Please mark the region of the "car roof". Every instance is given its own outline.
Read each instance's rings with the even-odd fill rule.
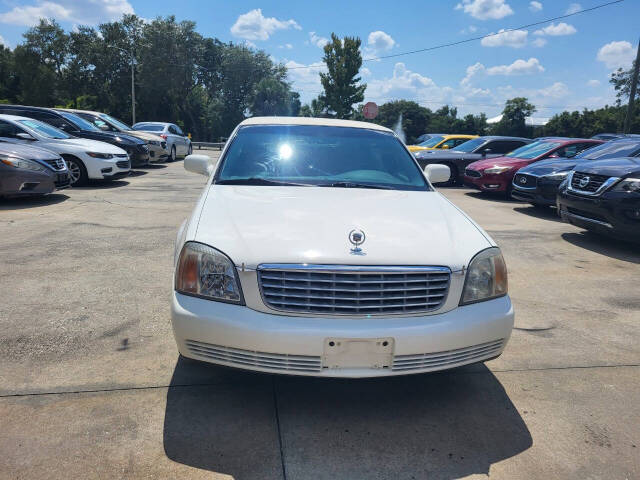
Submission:
[[[444,136],[444,139],[459,138],[467,138],[469,139],[478,138],[478,135],[462,134],[447,134],[442,136]]]
[[[133,125],[163,125],[165,126],[170,125],[174,125],[174,124],[167,122],[159,122],[148,121],[144,122],[137,122]]]
[[[56,110],[69,112],[72,113],[82,113],[96,115],[100,115],[102,112],[86,110],[77,109],[63,108],[56,108]]]
[[[478,137],[485,140],[506,140],[525,141],[532,142],[533,140],[529,138],[521,137],[508,136],[490,135],[486,135],[488,136],[484,136]]]
[[[389,128],[373,123],[348,120],[310,117],[274,117],[266,117],[252,117],[245,120],[239,124],[239,126],[256,125],[300,125],[323,126],[349,127],[351,128],[370,129],[394,133]]]
[[[20,110],[26,110],[26,111],[30,110],[47,111],[45,112],[57,113],[55,109],[53,108],[44,107],[30,106],[21,105],[7,104],[0,104],[0,108],[4,109],[5,108],[15,109]]]

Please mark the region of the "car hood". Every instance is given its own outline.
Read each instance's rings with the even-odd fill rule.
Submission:
[[[138,145],[146,143],[142,140],[128,135],[117,133],[103,132],[95,131],[84,130],[77,134],[81,137],[110,143],[116,143],[128,145]]]
[[[0,154],[3,154],[27,159],[38,160],[47,160],[60,157],[57,154],[46,149],[33,146],[1,142],[0,143]]]
[[[300,263],[366,265],[419,265],[450,266],[454,271],[467,264],[477,252],[493,245],[486,234],[438,192],[426,192],[319,187],[289,187],[212,185],[202,208],[194,240],[210,245],[224,252],[238,265],[244,264],[253,268],[262,263]],[[351,255],[348,234],[352,229],[362,229],[367,238],[362,247],[364,255]]]
[[[538,161],[519,170],[519,173],[533,174],[538,176],[550,174],[555,172],[559,172],[571,170],[582,160],[578,159],[566,159],[564,160],[553,159],[549,160]]]
[[[528,164],[534,160],[505,157],[495,157],[477,161],[470,164],[467,168],[478,171],[483,171],[484,169],[492,167],[496,165],[503,166],[509,166],[514,168],[518,168]]]
[[[143,131],[128,130],[124,132],[128,136],[136,137],[137,138],[148,141],[155,141],[159,142],[166,141],[162,137]]]
[[[615,177],[625,177],[631,175],[640,175],[640,159],[636,158],[616,158],[597,161],[592,161],[585,165],[581,165],[574,170],[585,173]]]

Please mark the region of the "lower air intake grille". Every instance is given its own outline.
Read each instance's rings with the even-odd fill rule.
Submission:
[[[436,310],[442,306],[446,300],[450,281],[450,269],[443,267],[394,267],[323,265],[261,265],[258,269],[259,284],[265,304],[276,310],[299,313],[341,315],[377,315],[422,313]]]
[[[478,178],[482,177],[482,173],[481,172],[470,169],[465,169],[465,175],[466,175],[470,177]]]
[[[321,370],[321,357],[317,356],[313,356],[282,354],[253,351],[220,346],[191,340],[187,340],[186,345],[190,352],[200,357],[204,357],[214,361],[242,366],[250,366],[282,371],[297,372],[317,372]]]
[[[499,354],[504,344],[504,338],[496,341],[481,344],[475,346],[441,352],[407,355],[398,355],[394,357],[392,370],[397,371],[406,371],[424,369],[436,369],[440,367],[446,367],[451,365],[472,363],[475,360],[479,360],[492,357]]]
[[[117,167],[122,168],[130,168],[130,161],[128,160],[124,160],[120,161],[117,161],[116,163]]]

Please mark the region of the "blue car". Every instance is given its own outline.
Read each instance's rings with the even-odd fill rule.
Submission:
[[[600,160],[623,157],[640,157],[640,137],[627,137],[610,141],[584,151],[572,158],[555,158],[536,162],[520,169],[513,178],[511,195],[514,199],[530,203],[540,207],[555,206],[558,189],[561,183],[576,166],[595,160]]]

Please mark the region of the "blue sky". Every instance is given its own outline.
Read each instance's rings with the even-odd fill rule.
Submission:
[[[277,2],[184,0],[180,2],[158,0],[0,0],[0,42],[13,46],[21,42],[21,34],[41,16],[54,17],[68,30],[79,24],[95,24],[117,18],[123,13],[133,12],[146,19],[173,14],[180,20],[194,20],[202,34],[226,41],[243,42],[267,52],[276,60],[294,68],[290,70],[290,79],[305,101],[312,99],[321,91],[318,72],[321,67],[322,45],[331,34],[360,36],[364,58],[400,53],[496,32],[595,6],[607,0],[582,0],[578,2],[543,0],[369,1]],[[396,99],[411,99],[433,109],[445,104],[456,105],[461,113],[485,112],[489,117],[499,114],[506,98],[525,95],[539,108],[535,116],[546,117],[564,109],[595,108],[614,101],[614,93],[608,82],[609,74],[619,66],[629,67],[634,57],[639,35],[640,1],[626,0],[621,3],[547,24],[443,49],[388,59],[365,61],[360,74],[368,86],[364,99],[381,103]]]

